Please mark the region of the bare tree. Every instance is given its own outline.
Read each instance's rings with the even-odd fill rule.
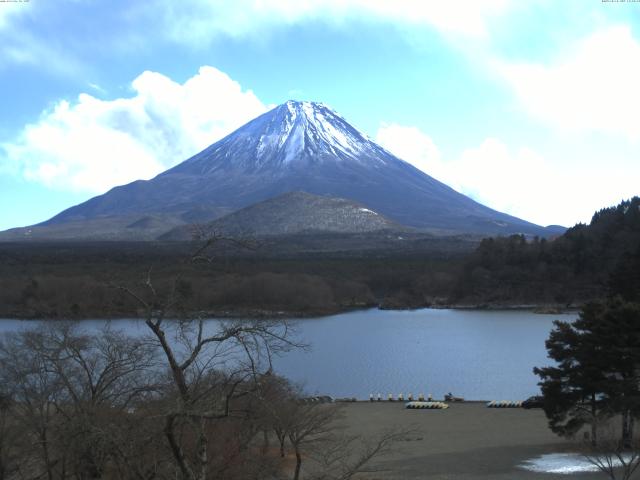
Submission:
[[[601,472],[607,476],[610,480],[629,480],[640,467],[640,437],[636,434],[631,437],[622,438],[619,431],[614,426],[613,421],[615,417],[604,420],[600,420],[598,427],[599,435],[597,446],[589,443],[583,447],[583,456]]]
[[[335,422],[340,412],[339,407],[334,404],[323,404],[315,403],[305,404],[300,403],[290,407],[290,413],[286,427],[287,435],[295,454],[296,462],[293,477],[294,480],[298,480],[301,472],[303,453],[305,449],[321,443],[328,444],[335,429]]]
[[[12,417],[13,400],[9,394],[0,390],[0,480],[11,478],[18,469],[18,458],[16,450],[16,446],[18,435],[15,422]]]
[[[281,457],[285,457],[285,445],[288,441],[295,456],[295,464],[292,474],[294,480],[301,479],[303,472],[303,460],[305,464],[304,478],[320,480],[348,480],[358,473],[381,471],[371,466],[372,460],[388,453],[393,442],[411,432],[407,430],[390,431],[365,439],[355,435],[346,435],[343,430],[344,406],[333,403],[325,403],[314,397],[304,397],[300,388],[290,384],[285,378],[270,376],[264,389],[264,418],[270,425],[278,441]]]
[[[172,470],[172,464],[170,455],[163,438],[162,426],[158,421],[162,416],[159,400],[146,401],[136,402],[128,414],[118,416],[117,423],[103,424],[104,436],[110,440],[108,447],[111,453],[111,465],[120,479],[145,480],[150,480],[167,477]]]
[[[314,480],[348,480],[360,473],[371,473],[383,471],[382,468],[370,465],[373,460],[389,454],[392,450],[393,443],[410,433],[410,430],[392,430],[368,439],[357,436],[336,435],[330,438],[321,447],[311,452],[311,457],[317,465],[316,470],[321,472],[314,476]]]
[[[173,401],[164,415],[164,435],[182,477],[187,480],[205,480],[208,476],[211,457],[210,445],[213,423],[231,419],[245,419],[252,412],[241,399],[258,392],[258,381],[262,373],[272,368],[272,356],[297,346],[291,339],[291,329],[287,321],[257,320],[250,321],[226,320],[207,322],[200,316],[193,319],[172,321],[165,318],[178,310],[181,300],[180,277],[176,278],[169,292],[159,292],[154,285],[150,269],[142,285],[135,288],[120,285],[116,287],[135,300],[144,313],[144,320],[162,352],[166,366],[170,373]],[[227,239],[212,235],[190,257],[189,263],[214,261],[207,253],[211,247]]]
[[[64,421],[64,434],[67,452],[71,452],[73,461],[69,467],[85,478],[101,478],[114,453],[113,426],[121,423],[136,400],[148,397],[156,387],[153,382],[154,348],[142,339],[127,336],[106,326],[96,334],[91,335],[80,330],[77,324],[62,323],[46,329],[43,335],[33,336],[32,346],[44,359],[46,366],[61,384],[62,396],[56,403],[56,412]]]
[[[21,451],[21,464],[27,470],[22,472],[27,478],[45,477],[49,480],[53,480],[56,475],[54,471],[64,469],[64,454],[56,451],[58,419],[56,418],[54,406],[61,393],[60,382],[47,368],[43,357],[35,353],[30,347],[32,338],[35,333],[28,331],[7,334],[0,342],[0,382],[12,399],[11,411],[13,419],[25,433],[19,440]]]
[[[118,444],[116,431],[129,414],[133,403],[151,395],[156,387],[152,382],[153,347],[143,340],[130,337],[106,327],[95,335],[84,334],[75,323],[54,323],[8,335],[0,345],[0,362],[4,382],[13,393],[14,401],[12,408],[17,419],[29,432],[34,449],[24,448],[26,455],[31,450],[40,451],[39,461],[27,460],[30,470],[27,476],[39,477],[33,469],[37,465],[41,466],[49,480],[75,475],[81,478],[101,478],[110,463],[117,463]]]
[[[275,435],[278,442],[279,454],[281,458],[285,458],[285,447],[288,437],[289,431],[295,422],[295,415],[298,410],[301,394],[301,390],[292,385],[287,379],[269,372],[260,378],[258,395],[261,400],[259,406],[262,423],[264,443],[263,450],[268,447],[269,435],[271,432]]]

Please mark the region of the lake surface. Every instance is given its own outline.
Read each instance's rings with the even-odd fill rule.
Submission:
[[[309,351],[293,351],[274,361],[276,371],[304,385],[308,393],[365,399],[372,393],[376,395],[419,393],[440,398],[447,392],[473,400],[520,400],[538,393],[537,378],[531,371],[534,366],[550,365],[544,345],[555,318],[571,322],[577,314],[544,315],[521,311],[490,311],[425,309],[412,311],[385,311],[373,309],[298,321],[298,339],[312,346]],[[134,333],[146,333],[146,328],[139,320],[113,320],[112,326]],[[0,320],[0,333],[27,327],[33,323],[17,320]],[[82,323],[88,328],[98,328],[105,323],[101,320],[87,320]]]

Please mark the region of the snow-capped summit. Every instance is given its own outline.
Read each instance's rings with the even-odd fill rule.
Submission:
[[[289,168],[305,168],[310,165],[325,162],[353,161],[364,164],[384,163],[382,156],[386,154],[383,149],[351,125],[335,111],[323,103],[290,100],[255,119],[178,167],[176,171],[196,170],[202,173],[208,173],[220,169],[239,168],[251,171],[257,170]],[[225,157],[223,161],[210,161],[221,156]]]
[[[67,210],[36,228],[70,232],[72,222],[79,233],[107,231],[109,238],[128,238],[135,233],[136,238],[149,238],[177,226],[195,222],[206,222],[248,206],[290,192],[298,191],[325,197],[337,197],[351,201],[402,225],[437,233],[507,234],[522,233],[545,236],[552,233],[536,225],[491,209],[457,192],[388,152],[355,128],[331,108],[321,103],[301,101],[289,101],[259,116],[196,155],[148,181],[137,181],[117,188]],[[284,200],[294,202],[297,197],[288,195]],[[30,235],[37,231],[29,228]]]
[[[269,128],[260,136],[256,154],[259,161],[271,154],[278,154],[284,151],[284,162],[305,156],[312,158],[316,155],[323,153],[338,155],[348,155],[354,158],[363,151],[363,146],[368,146],[365,138],[334,111],[324,104],[304,101],[300,102],[290,100],[275,110],[273,129]],[[278,123],[281,128],[277,129]]]

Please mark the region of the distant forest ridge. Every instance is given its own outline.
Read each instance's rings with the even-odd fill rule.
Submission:
[[[640,198],[635,197],[616,206],[596,211],[589,225],[578,224],[553,240],[516,235],[478,240],[461,237],[408,237],[402,241],[380,234],[280,237],[254,251],[235,250],[223,245],[214,250],[214,262],[184,263],[194,245],[184,242],[85,243],[0,243],[0,318],[52,318],[131,317],[139,314],[134,303],[121,295],[114,284],[140,288],[150,270],[160,297],[173,290],[178,276],[177,292],[180,297],[172,316],[208,315],[243,316],[281,315],[298,316],[327,314],[357,308],[485,307],[492,308],[527,306],[570,308],[614,294],[631,301],[640,301]]]

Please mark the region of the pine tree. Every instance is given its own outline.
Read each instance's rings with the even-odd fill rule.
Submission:
[[[555,321],[555,327],[546,343],[549,357],[557,362],[557,367],[534,368],[534,373],[541,378],[540,386],[545,400],[544,409],[549,421],[549,426],[553,432],[563,436],[572,436],[585,425],[591,425],[591,440],[594,445],[597,440],[597,429],[598,417],[602,414],[605,377],[602,372],[598,357],[590,352],[594,347],[592,339],[576,322],[572,324],[567,322]],[[581,318],[585,311],[598,308],[597,304],[589,304],[583,311]]]
[[[594,445],[597,441],[596,424],[604,418],[620,415],[622,419],[622,442],[628,445],[633,435],[634,418],[640,415],[640,306],[617,299],[611,299],[605,303],[593,302],[585,305],[580,313],[579,319],[572,323],[555,321],[555,327],[546,343],[549,357],[557,362],[557,366],[533,369],[541,379],[540,385],[545,399],[545,410],[551,430],[563,436],[571,436],[586,425],[591,425],[591,440]]]
[[[640,413],[640,305],[622,301],[619,297],[609,301],[599,315],[589,320],[593,327],[592,333],[597,339],[601,349],[597,353],[602,360],[603,366],[603,374],[606,378],[605,387],[605,402],[612,414],[620,414],[622,421],[622,439],[624,446],[629,446],[633,435],[633,428],[634,420]]]
[[[608,284],[610,294],[614,294],[619,295],[627,301],[636,302],[640,302],[640,244],[635,252],[626,252],[621,258],[610,276]]]

